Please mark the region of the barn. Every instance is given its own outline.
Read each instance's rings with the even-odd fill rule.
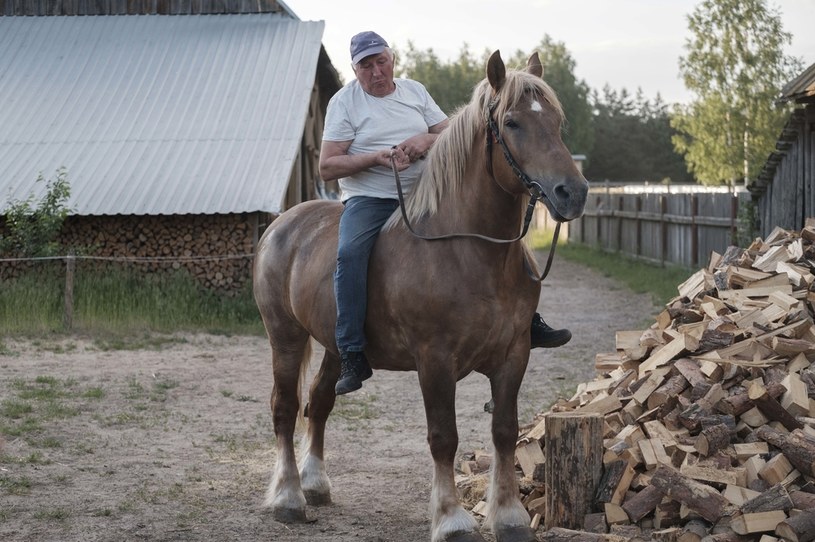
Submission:
[[[43,196],[47,187],[37,177],[53,178],[62,170],[70,185],[69,214],[61,237],[66,246],[78,246],[96,257],[124,258],[152,270],[167,267],[186,267],[206,287],[227,291],[240,288],[250,275],[252,251],[259,236],[273,217],[294,204],[326,194],[318,175],[317,163],[326,105],[342,84],[321,43],[325,23],[302,21],[281,1],[158,0],[137,2],[123,0],[40,2],[33,0],[0,0],[0,92],[5,97],[0,119],[0,216],[10,203]]]
[[[762,236],[768,236],[774,227],[799,230],[804,226],[806,218],[815,216],[815,63],[783,87],[778,101],[782,103],[794,102],[796,106],[777,140],[775,151],[770,154],[756,181],[748,187],[756,206],[759,229]]]

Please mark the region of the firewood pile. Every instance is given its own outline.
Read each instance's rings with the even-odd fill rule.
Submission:
[[[547,486],[545,476],[547,415],[560,412],[602,416],[600,471],[597,486],[575,529],[554,525],[543,534],[543,540],[775,541],[815,540],[815,364],[815,219],[810,219],[799,233],[776,228],[765,240],[757,239],[748,248],[731,247],[722,254],[712,254],[709,264],[678,286],[678,294],[647,329],[616,332],[616,352],[596,354],[597,379],[579,385],[572,399],[560,401],[521,430],[516,451],[523,500],[536,527],[546,521],[546,493],[565,490]],[[480,452],[462,462],[459,486],[464,498],[474,503],[474,514],[485,507],[478,482],[489,465],[490,455]]]

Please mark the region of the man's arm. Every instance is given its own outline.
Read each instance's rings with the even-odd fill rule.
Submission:
[[[343,141],[339,142],[323,140],[321,148],[319,164],[319,171],[321,178],[325,181],[332,181],[355,174],[366,169],[377,166],[391,167],[391,149],[384,149],[380,151],[365,154],[349,155],[348,150],[353,141]],[[406,169],[411,163],[401,149],[395,149],[398,171]]]

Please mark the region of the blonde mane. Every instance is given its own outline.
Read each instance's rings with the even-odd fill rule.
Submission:
[[[475,87],[471,101],[456,111],[451,117],[449,126],[439,136],[428,154],[425,170],[406,199],[405,204],[407,216],[411,223],[436,213],[443,196],[448,193],[455,194],[464,184],[465,170],[477,145],[484,145],[489,103],[492,98],[492,88],[486,78]],[[517,105],[526,93],[532,93],[539,96],[555,109],[559,116],[563,119],[562,107],[553,89],[540,78],[525,71],[512,70],[506,72],[506,81],[499,92],[493,116],[498,126],[502,126],[501,120],[508,111]],[[385,225],[386,230],[403,221],[398,209]]]

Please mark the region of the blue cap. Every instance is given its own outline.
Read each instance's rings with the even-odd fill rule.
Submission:
[[[379,35],[372,31],[366,31],[357,34],[351,38],[350,51],[353,64],[357,64],[363,59],[368,56],[378,54],[384,51],[388,46],[387,42]]]

